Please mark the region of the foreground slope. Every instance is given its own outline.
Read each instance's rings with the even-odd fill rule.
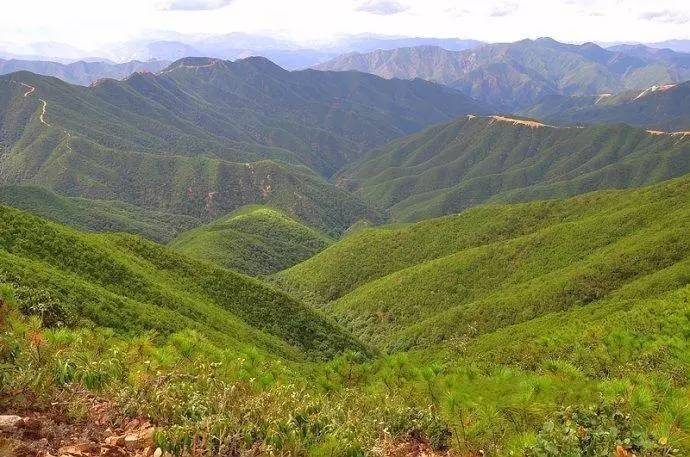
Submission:
[[[323,249],[331,243],[331,239],[316,230],[301,223],[270,207],[250,206],[240,209],[209,224],[182,233],[171,242],[170,247],[175,250],[191,257],[216,263],[224,267],[255,276],[270,274],[294,265],[312,256]]]
[[[246,277],[186,259],[159,246],[128,236],[83,235],[3,207],[0,213],[0,265],[0,355],[2,359],[0,409],[30,416],[30,424],[41,423],[48,414],[70,431],[90,426],[102,433],[76,433],[73,444],[99,455],[121,451],[121,433],[139,434],[135,424],[142,424],[150,445],[171,453],[243,454],[267,451],[285,455],[460,455],[589,456],[596,455],[683,456],[690,447],[689,405],[690,341],[689,176],[645,189],[599,192],[571,199],[474,208],[460,215],[404,225],[360,229],[308,261],[275,278],[314,299],[323,292],[335,299],[324,308],[382,349],[411,348],[415,351],[365,359],[349,352],[326,363],[286,363],[270,354],[325,356],[336,348],[361,349],[337,327],[290,299]],[[14,444],[57,454],[66,443],[59,434],[38,440],[43,431],[34,426],[0,433],[0,442],[12,455]],[[287,333],[293,337],[291,348],[280,337]],[[70,329],[55,325],[57,319],[71,323]]]
[[[72,326],[101,326],[132,334],[149,331],[165,336],[184,329],[194,330],[220,346],[231,347],[256,347],[263,351],[290,358],[328,358],[346,349],[362,349],[361,345],[331,322],[295,300],[248,277],[187,258],[154,243],[129,235],[85,234],[2,205],[0,209],[0,272],[3,281],[14,285],[26,311],[41,315],[45,323],[53,325],[60,323]]]
[[[584,307],[620,306],[623,299],[661,297],[690,284],[690,175],[639,190],[597,192],[565,200],[543,201],[518,205],[478,207],[458,215],[406,225],[362,230],[346,238],[309,260],[277,275],[277,281],[293,291],[318,303],[330,302],[324,309],[361,337],[385,350],[426,348],[458,338],[470,340],[559,312],[569,313]]]
[[[690,172],[690,135],[647,131],[622,125],[579,128],[558,128],[532,120],[497,116],[487,117],[469,116],[393,142],[382,148],[371,151],[366,158],[338,174],[338,183],[353,190],[372,204],[389,210],[393,219],[407,221],[449,214],[485,202],[511,202],[568,196],[599,189],[641,186]]]

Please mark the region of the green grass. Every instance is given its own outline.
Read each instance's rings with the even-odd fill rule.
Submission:
[[[17,208],[48,219],[82,230],[102,232],[125,232],[139,235],[166,244],[182,231],[202,223],[198,220],[192,217],[155,211],[116,201],[92,200],[74,197],[63,197],[43,188],[35,186],[0,186],[0,203]]]
[[[573,128],[532,127],[497,121],[491,118],[476,117],[471,119],[463,118],[393,142],[369,153],[368,157],[340,172],[337,178],[371,204],[388,210],[393,220],[412,221],[454,213],[482,203],[502,203],[566,197],[601,189],[634,187],[651,184],[690,172],[690,138],[667,135],[653,135],[643,130],[622,125]]]
[[[14,284],[25,312],[40,314],[49,325],[92,326],[109,327],[125,334],[153,331],[162,336],[187,329],[195,330],[220,346],[237,347],[251,346],[289,358],[328,358],[346,349],[362,350],[363,346],[327,319],[286,295],[243,275],[189,259],[162,246],[132,235],[84,234],[7,207],[0,207],[0,274],[4,281]]]
[[[240,209],[209,224],[182,233],[169,244],[172,249],[191,257],[212,262],[224,267],[254,276],[271,274],[294,265],[312,256],[329,245],[332,241],[329,237],[301,223],[270,207],[251,205]]]

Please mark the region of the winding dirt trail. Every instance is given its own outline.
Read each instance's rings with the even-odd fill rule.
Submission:
[[[48,127],[51,127],[51,124],[46,121],[45,119],[47,112],[47,100],[39,98],[39,100],[42,104],[42,109],[41,113],[39,117],[40,122]],[[36,87],[23,82],[11,81],[19,84],[27,90],[23,95],[25,98],[30,96],[36,91]],[[68,134],[67,130],[64,132]]]
[[[43,104],[42,108],[42,112],[39,117],[40,121],[40,122],[49,127],[52,125],[45,121],[45,117],[47,109],[47,101],[43,99],[39,99],[42,103]]]
[[[35,91],[36,89],[35,87],[22,82],[23,83],[19,83],[24,87],[28,89],[28,90],[25,94],[24,92],[24,97],[27,97]]]

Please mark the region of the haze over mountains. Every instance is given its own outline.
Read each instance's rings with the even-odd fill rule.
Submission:
[[[132,61],[118,64],[107,62],[91,62],[79,61],[67,64],[47,61],[21,60],[14,59],[10,60],[0,59],[0,75],[8,74],[19,71],[29,71],[37,74],[56,77],[69,83],[87,86],[103,78],[123,79],[137,72],[150,72],[155,73],[167,67],[171,63],[168,61],[152,60],[144,62],[138,61]]]
[[[188,35],[176,33],[160,33],[148,38],[113,44],[98,50],[85,51],[66,44],[46,42],[24,44],[18,52],[16,45],[0,44],[0,58],[8,58],[28,60],[52,60],[63,63],[70,63],[80,60],[91,61],[95,59],[123,63],[134,60],[144,61],[155,60],[172,61],[187,57],[202,56],[230,60],[255,56],[267,57],[279,65],[287,69],[303,69],[347,52],[367,52],[379,49],[392,49],[409,46],[427,45],[440,46],[452,50],[462,50],[474,47],[482,43],[475,40],[410,37],[395,37],[372,35],[374,34],[345,36],[328,43],[316,43],[312,47],[284,39],[241,33],[233,33],[221,35]]]

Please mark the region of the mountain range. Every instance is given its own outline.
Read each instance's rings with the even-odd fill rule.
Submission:
[[[67,64],[47,61],[17,60],[6,60],[0,59],[0,75],[8,74],[20,71],[28,71],[37,74],[56,77],[69,83],[87,86],[101,79],[107,78],[116,79],[123,79],[137,72],[150,72],[155,73],[170,65],[170,61],[160,61],[156,60],[143,62],[137,61],[132,61],[124,63],[98,62],[90,62],[80,61]]]
[[[548,95],[595,95],[620,92],[630,89],[642,89],[655,85],[684,81],[690,79],[690,55],[640,46],[621,46],[605,49],[593,43],[578,45],[560,43],[550,38],[541,38],[536,40],[524,40],[513,43],[488,44],[460,52],[449,51],[438,47],[416,47],[366,53],[347,54],[316,66],[317,69],[339,71],[354,70],[372,73],[387,78],[421,78],[447,85],[500,110],[511,112],[528,107]]]
[[[104,78],[86,86],[22,70],[0,77],[0,455],[103,455],[468,456],[582,457],[683,456],[690,450],[690,137],[687,127],[687,55],[639,46],[568,45],[545,39],[489,45],[456,41],[403,41],[396,45],[423,45],[342,58],[366,71],[287,70],[261,56],[236,60],[188,56],[154,72],[143,69],[123,78]],[[217,37],[162,36],[139,44],[160,52],[194,53],[202,45],[220,52],[257,48],[306,59],[289,41],[240,35]]]
[[[617,94],[606,94],[598,96],[566,97],[558,95],[546,96],[533,106],[521,112],[521,114],[546,120],[550,122],[572,124],[623,123],[657,131],[676,132],[690,131],[690,82],[655,86],[643,90],[627,91]]]
[[[328,232],[337,234],[359,219],[377,219],[376,215],[347,193],[332,186],[310,169],[327,176],[363,155],[365,151],[388,140],[461,114],[484,111],[482,106],[455,90],[423,81],[390,81],[362,73],[288,72],[263,58],[253,58],[232,62],[203,58],[189,58],[177,62],[158,74],[136,73],[124,81],[104,80],[91,87],[72,86],[57,79],[21,72],[0,78],[0,98],[3,102],[0,175],[5,184],[38,184],[68,196],[118,200],[171,213],[211,219],[250,203],[269,203]]]

